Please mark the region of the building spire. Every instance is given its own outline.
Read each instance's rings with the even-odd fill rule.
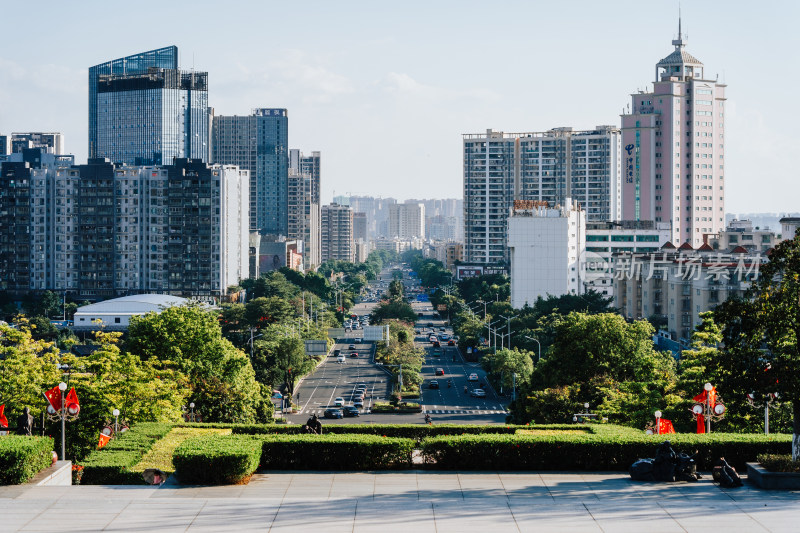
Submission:
[[[681,6],[679,1],[679,11],[678,32],[677,39],[673,40],[672,43],[677,49],[679,49],[685,46],[685,42],[683,37],[682,28],[682,23]]]

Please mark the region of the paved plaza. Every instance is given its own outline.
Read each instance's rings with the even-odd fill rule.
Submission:
[[[168,483],[160,488],[128,486],[0,487],[0,531],[51,532],[83,531],[236,532],[335,532],[378,533],[473,532],[489,533],[554,531],[559,533],[580,532],[800,532],[800,492],[762,491],[747,484],[740,489],[722,490],[707,478],[697,483],[637,483],[622,473],[476,473],[445,473],[422,471],[368,473],[333,473],[281,472],[256,474],[247,485],[216,487],[183,487]]]

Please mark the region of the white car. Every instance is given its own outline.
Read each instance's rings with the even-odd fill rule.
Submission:
[[[345,363],[346,361],[345,355],[341,354],[338,356],[337,357],[337,362],[340,363]]]
[[[478,381],[479,379],[477,374],[475,373],[473,373],[468,376],[468,380],[471,381]]]
[[[343,398],[342,397],[338,397],[334,399],[334,406],[337,407],[343,407],[345,402]]]

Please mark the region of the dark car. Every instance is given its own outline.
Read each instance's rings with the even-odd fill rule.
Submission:
[[[431,380],[429,383],[429,388],[432,389],[439,389],[439,384],[438,380]]]
[[[440,342],[438,341],[434,341],[432,345],[435,349],[436,348],[440,347]]]
[[[331,409],[326,409],[324,413],[324,418],[339,419],[343,418],[343,413],[341,409],[337,409],[329,408]]]
[[[350,344],[348,347],[349,350],[355,350],[356,348],[354,344]]]
[[[352,352],[350,355],[351,358],[358,358],[359,356],[360,355],[356,352]]]
[[[358,409],[354,406],[345,406],[342,411],[344,416],[347,417],[358,417],[360,414]]]
[[[333,354],[334,357],[340,355],[341,351],[340,349],[334,349]]]
[[[449,346],[455,346],[455,341],[452,339],[450,339],[447,344]]]
[[[435,375],[439,376],[443,376],[444,374],[444,369],[442,368],[436,368],[435,371]]]

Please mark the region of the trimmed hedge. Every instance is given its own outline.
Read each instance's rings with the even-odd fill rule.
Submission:
[[[111,440],[103,449],[93,451],[85,460],[80,463],[83,468],[80,480],[80,484],[92,484],[96,485],[111,484],[146,484],[141,473],[131,470],[151,448],[156,441],[162,438],[172,429],[173,425],[168,423],[141,423]]]
[[[0,439],[0,485],[9,485],[26,483],[40,471],[52,464],[52,454],[54,446],[53,438],[47,437],[5,436]]]
[[[427,468],[452,470],[571,470],[586,471],[625,470],[639,458],[654,457],[657,444],[669,439],[675,452],[691,454],[698,452],[697,463],[700,470],[710,470],[717,459],[724,457],[734,467],[743,471],[746,467],[745,463],[754,461],[759,453],[785,453],[791,448],[791,435],[716,434],[702,435],[688,434],[648,435],[633,429],[610,425],[586,425],[589,431],[572,433],[535,435],[472,435],[431,437],[422,441],[422,452]]]
[[[182,484],[236,484],[247,480],[259,468],[259,461],[262,456],[262,441],[252,436],[240,435],[197,437],[186,440],[176,449],[173,458],[175,473]]]
[[[334,434],[359,434],[383,436],[393,438],[409,438],[419,441],[426,437],[442,435],[487,434],[513,434],[519,429],[530,427],[526,426],[438,424],[430,425],[424,424],[329,424],[323,426],[323,435]],[[262,425],[241,425],[232,427],[232,434],[267,435],[297,435],[304,434],[301,425],[276,426],[269,424]],[[538,427],[559,429],[566,426],[536,426]]]
[[[261,465],[263,469],[284,470],[381,470],[410,468],[412,464],[412,455],[416,442],[410,439],[382,437],[374,435],[343,434],[315,435],[277,435],[262,437],[263,443]]]

